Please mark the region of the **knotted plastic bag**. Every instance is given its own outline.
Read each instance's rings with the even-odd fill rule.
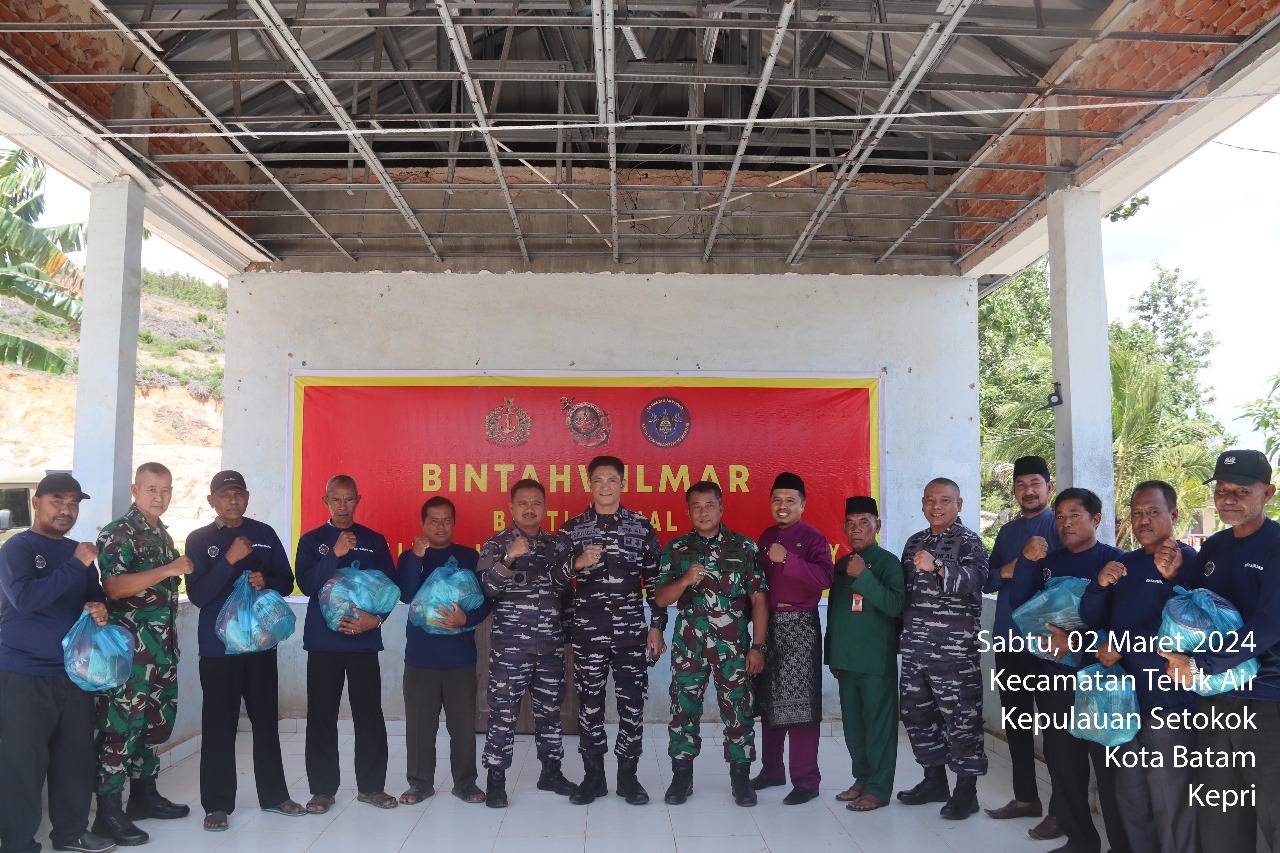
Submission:
[[[114,625],[99,626],[85,610],[61,641],[64,655],[64,666],[68,676],[80,689],[91,692],[112,689],[128,681],[134,657],[134,637],[126,628]]]
[[[280,594],[273,590],[253,590],[248,581],[250,572],[245,570],[236,581],[232,591],[218,614],[214,630],[230,655],[259,652],[273,648],[292,634],[296,626],[296,617]]]
[[[323,585],[319,593],[320,609],[330,630],[338,631],[342,617],[357,618],[356,609],[373,614],[384,615],[392,611],[400,596],[399,586],[379,570],[363,571],[359,569],[359,561],[354,561],[349,567],[337,570],[332,578]]]
[[[475,572],[460,566],[452,555],[445,564],[434,571],[416,594],[409,605],[409,619],[412,624],[431,634],[451,635],[475,629],[475,626],[455,628],[447,628],[440,624],[437,608],[451,609],[451,605],[456,604],[462,611],[469,612],[483,606],[484,596]]]
[[[1136,736],[1140,727],[1141,716],[1133,680],[1120,665],[1105,667],[1099,663],[1081,669],[1076,676],[1077,684],[1070,730],[1075,737],[1111,747],[1127,743]]]
[[[1069,632],[1084,630],[1086,626],[1079,616],[1079,604],[1089,581],[1082,578],[1064,577],[1049,579],[1045,589],[1037,593],[1012,613],[1014,622],[1028,640],[1028,649],[1032,654],[1045,659],[1053,659],[1047,643],[1051,633],[1044,627],[1045,623],[1053,624]],[[1068,653],[1061,658],[1060,663],[1072,667],[1080,666],[1083,656],[1083,650]]]
[[[1175,587],[1175,596],[1166,603],[1162,615],[1160,630],[1161,648],[1185,654],[1239,649],[1244,638],[1236,638],[1234,634],[1243,626],[1243,619],[1237,609],[1219,595],[1207,589],[1188,591],[1181,587]],[[1246,687],[1257,674],[1259,668],[1257,658],[1252,658],[1222,673],[1197,679],[1192,689],[1199,695],[1210,696]]]

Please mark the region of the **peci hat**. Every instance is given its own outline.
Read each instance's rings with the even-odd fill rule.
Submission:
[[[1013,466],[1013,479],[1026,475],[1041,475],[1048,483],[1052,478],[1047,461],[1043,457],[1036,455],[1028,455],[1016,459]]]
[[[82,491],[81,485],[70,473],[64,472],[50,473],[42,479],[37,486],[35,497],[39,497],[48,494],[74,493],[81,500],[87,500],[91,497]]]
[[[868,496],[853,496],[847,498],[845,504],[845,516],[857,514],[869,514],[878,518],[878,507],[875,499]]]
[[[800,476],[790,472],[782,472],[777,475],[771,488],[771,492],[778,489],[791,489],[797,491],[800,495],[802,499],[806,497],[804,482]]]
[[[247,486],[243,477],[239,472],[232,470],[219,471],[213,478],[210,487],[210,496],[216,495],[227,488],[233,487],[237,487],[248,492]]]
[[[1260,451],[1248,449],[1234,449],[1225,451],[1219,455],[1212,475],[1205,483],[1222,480],[1240,485],[1251,485],[1256,482],[1270,483],[1272,475],[1272,468],[1266,456]]]

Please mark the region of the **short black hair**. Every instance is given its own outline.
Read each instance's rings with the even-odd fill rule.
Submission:
[[[928,482],[925,487],[925,489],[935,485],[943,485],[948,486],[955,490],[958,495],[960,492],[960,487],[954,480],[944,477],[936,477]]]
[[[617,471],[620,478],[625,478],[625,466],[621,459],[615,456],[605,455],[601,455],[592,459],[588,464],[587,468],[588,478],[592,477],[597,469],[601,467],[612,467]]]
[[[1167,506],[1171,511],[1177,507],[1177,491],[1172,485],[1165,481],[1159,480],[1148,480],[1139,483],[1135,486],[1131,495],[1130,504],[1139,492],[1151,489],[1157,490],[1163,493]]]
[[[453,502],[449,499],[440,495],[431,497],[422,505],[420,518],[420,522],[425,522],[427,514],[430,509],[443,506],[448,507],[455,520],[456,520],[456,508]]]
[[[712,493],[719,501],[723,501],[722,494],[722,490],[719,484],[708,480],[702,480],[695,483],[686,490],[686,503],[690,502],[694,494],[707,493]]]
[[[1100,497],[1092,491],[1084,488],[1072,487],[1058,493],[1053,502],[1053,508],[1056,513],[1062,503],[1069,500],[1078,500],[1091,516],[1100,514],[1102,510],[1102,502]]]
[[[546,492],[545,488],[541,483],[535,479],[529,478],[523,478],[516,482],[510,489],[510,498],[514,503],[515,495],[520,490],[532,488],[541,492],[545,500]]]

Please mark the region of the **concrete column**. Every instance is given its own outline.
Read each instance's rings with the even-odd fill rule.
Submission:
[[[1055,191],[1048,200],[1049,255],[1054,379],[1062,384],[1063,405],[1055,408],[1056,467],[1055,476],[1058,490],[1073,486],[1088,488],[1102,497],[1103,518],[1099,533],[1100,542],[1115,543],[1114,482],[1110,365],[1099,193],[1072,188]]]
[[[93,540],[102,526],[128,509],[133,466],[133,430],[135,379],[140,311],[141,251],[145,194],[139,185],[125,178],[91,187],[87,242],[86,279],[80,341],[73,471],[92,500],[82,503],[80,519],[71,536],[81,540]]]

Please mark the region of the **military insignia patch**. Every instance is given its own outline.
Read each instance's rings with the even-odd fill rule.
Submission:
[[[1213,561],[1207,561],[1204,567],[1204,575],[1207,577],[1213,574],[1216,567]]]
[[[504,404],[491,410],[485,419],[485,429],[487,440],[497,446],[511,447],[523,445],[528,440],[531,430],[531,417],[524,409],[514,404],[513,398],[504,398]]]
[[[650,401],[642,410],[640,418],[641,433],[648,442],[660,448],[669,448],[677,446],[687,438],[691,429],[691,418],[688,408],[676,398],[664,396]]]
[[[212,559],[216,559],[220,553],[220,549],[215,545],[211,545],[207,550],[208,556]]]
[[[573,441],[581,447],[597,447],[608,443],[611,433],[611,422],[608,413],[596,405],[586,402],[575,402],[574,398],[561,397],[560,401],[562,408],[566,413],[566,425]]]
[[[37,555],[34,560],[34,564],[38,569],[42,569],[46,567],[47,563],[46,559],[41,555]]]
[[[328,554],[330,550],[328,545],[322,543],[318,548],[319,552],[322,556]]]

